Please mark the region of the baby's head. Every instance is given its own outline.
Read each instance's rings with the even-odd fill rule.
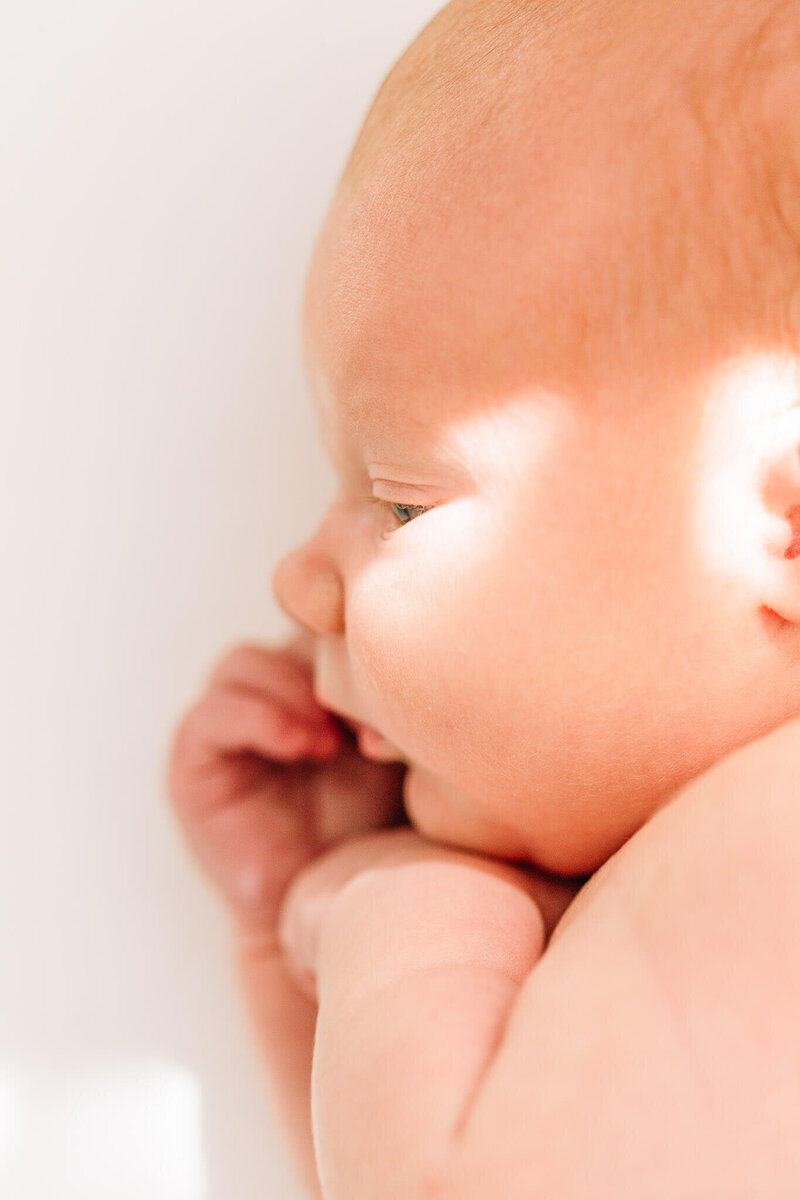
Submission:
[[[321,703],[382,733],[363,738],[368,753],[407,761],[405,799],[410,820],[431,837],[568,874],[593,870],[681,786],[727,752],[800,712],[800,556],[800,438],[800,19],[775,0],[457,0],[440,13],[396,65],[374,101],[322,230],[309,273],[303,317],[309,377],[339,488],[315,533],[280,564],[274,582],[282,607],[315,634],[315,682]]]

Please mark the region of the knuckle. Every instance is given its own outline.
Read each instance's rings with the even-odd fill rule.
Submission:
[[[174,758],[180,758],[191,752],[195,744],[198,725],[206,706],[202,697],[187,708],[179,719],[172,735],[170,754]]]
[[[237,676],[247,671],[254,661],[265,661],[272,657],[273,651],[253,641],[243,640],[230,645],[228,649],[221,654],[211,669],[209,676],[209,685],[214,687],[218,682],[235,680]]]
[[[208,688],[213,687],[229,674],[241,657],[241,648],[238,644],[230,647],[217,657],[211,666],[207,674],[206,681]]]
[[[310,690],[311,667],[309,663],[300,659],[287,648],[282,649],[260,646],[254,643],[240,643],[219,660],[208,676],[207,691],[216,692],[227,689],[268,696],[289,692],[293,694]]]

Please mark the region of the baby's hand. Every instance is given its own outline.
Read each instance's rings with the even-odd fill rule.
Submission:
[[[273,928],[278,906],[291,877],[325,847],[352,835],[397,822],[402,814],[400,795],[402,767],[371,762],[360,756],[350,735],[315,700],[306,638],[301,634],[283,649],[243,643],[224,655],[212,671],[204,694],[184,715],[173,737],[166,789],[193,855],[227,902],[235,918],[246,927]]]
[[[168,765],[167,792],[194,856],[227,903],[234,920],[236,967],[244,1003],[263,1053],[274,1104],[309,1195],[320,1196],[311,1132],[310,1078],[317,1007],[299,990],[288,971],[276,933],[276,918],[284,891],[296,872],[327,847],[347,837],[397,822],[402,818],[401,789],[403,767],[368,761],[359,755],[352,737],[314,699],[307,639],[302,634],[283,649],[244,644],[228,652],[212,671],[205,692],[183,717],[174,735]]]
[[[525,940],[526,970],[539,958],[548,939],[578,889],[578,883],[545,876],[534,869],[431,842],[408,826],[370,832],[335,846],[298,873],[288,888],[279,919],[280,938],[294,975],[303,990],[316,999],[320,936],[333,908],[349,901],[355,885],[365,896],[384,887],[383,881],[399,878],[397,869],[411,868],[416,879],[459,880],[463,890],[457,895],[438,892],[439,922],[446,918],[447,901],[456,904],[452,914],[460,925],[465,915],[457,905],[480,894],[483,900],[486,880],[499,881],[486,895],[508,898],[519,892],[522,913],[529,927]],[[427,944],[413,938],[406,950],[413,969],[421,968],[421,958],[431,950],[434,939],[432,918],[426,907],[424,888],[420,888],[414,905],[403,909],[402,924],[413,923],[415,906],[426,929]],[[489,904],[485,912],[478,908],[471,925],[470,936],[488,924],[488,940],[493,941],[498,911]],[[374,958],[361,964],[374,985]],[[386,950],[395,934],[395,930],[386,928],[381,936]],[[394,971],[401,966],[397,953],[389,950]],[[414,869],[424,865],[429,873],[419,876]],[[449,947],[457,958],[459,950],[455,943]],[[334,913],[334,922],[339,924],[340,914]]]
[[[292,882],[282,909],[280,931],[296,973],[310,993],[319,997],[313,1069],[316,1158],[326,1197],[354,1200],[439,1194],[435,1164],[457,1128],[496,1051],[519,988],[541,956],[548,935],[575,894],[577,884],[548,878],[530,869],[430,842],[409,828],[383,830],[352,839],[315,860]]]

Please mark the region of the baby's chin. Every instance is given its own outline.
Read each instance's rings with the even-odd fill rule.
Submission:
[[[513,823],[498,816],[503,807],[502,798],[490,810],[486,797],[482,805],[423,768],[409,761],[403,783],[403,800],[408,820],[419,833],[433,841],[476,853],[531,866],[558,877],[571,878],[593,874],[620,846],[599,843],[604,831],[596,828],[581,831],[573,821],[566,829],[550,812],[547,820]],[[535,798],[531,796],[531,809],[535,810]]]
[[[478,811],[468,798],[423,768],[409,761],[403,783],[403,800],[409,821],[418,832],[431,840],[478,853],[513,861],[529,861],[528,846],[519,834]]]

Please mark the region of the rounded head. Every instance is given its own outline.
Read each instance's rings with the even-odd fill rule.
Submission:
[[[568,874],[593,870],[682,785],[728,751],[785,720],[800,708],[800,568],[792,551],[800,520],[800,378],[797,337],[800,219],[791,97],[800,34],[779,4],[694,1],[675,9],[664,1],[460,2],[441,12],[399,61],[378,94],[353,151],[314,252],[303,306],[307,367],[326,447],[339,477],[339,488],[315,533],[279,565],[274,588],[285,611],[315,634],[316,687],[322,703],[383,735],[366,737],[370,753],[407,761],[405,797],[410,819],[431,837]]]

